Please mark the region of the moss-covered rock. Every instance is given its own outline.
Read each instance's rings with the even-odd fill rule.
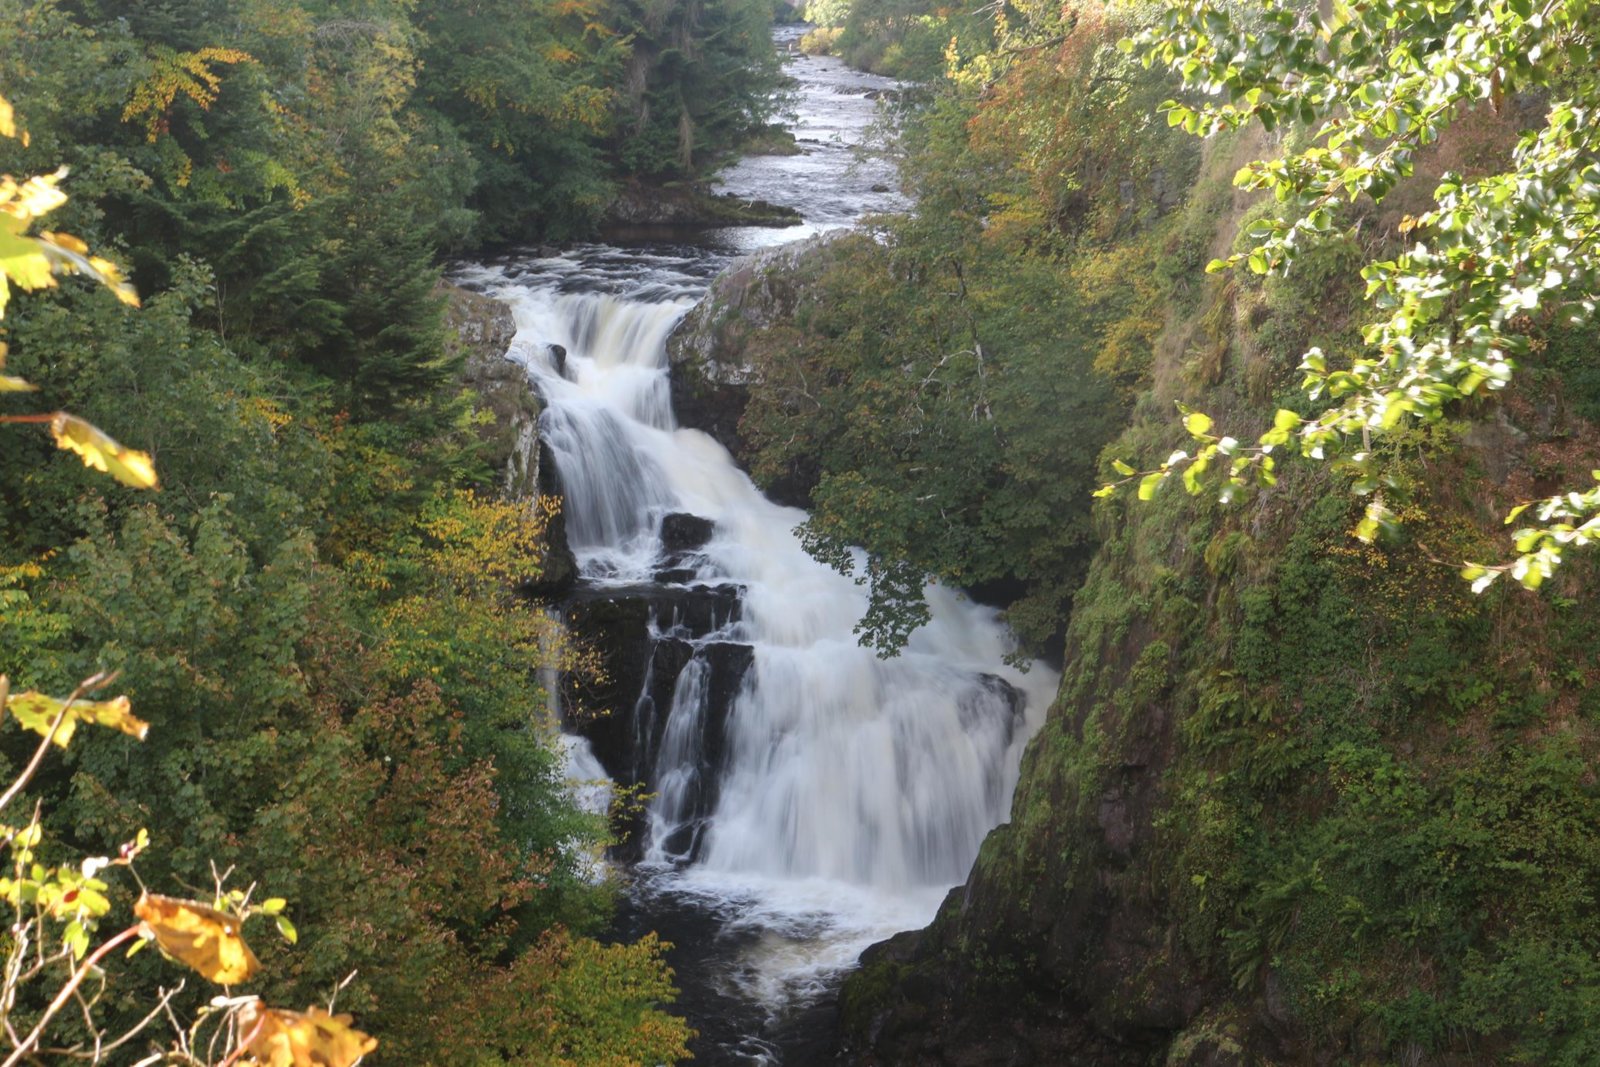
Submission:
[[[702,184],[685,182],[663,185],[632,183],[622,186],[607,209],[603,222],[604,232],[610,237],[667,235],[714,227],[737,226],[790,227],[803,222],[798,212],[789,207],[727,194],[715,194]],[[764,147],[770,150],[782,149],[781,138],[773,137]]]
[[[1061,695],[1026,754],[1009,824],[989,836],[971,873],[927,931],[870,952],[843,992],[849,1062],[879,1064],[1463,1064],[1600,1062],[1600,778],[1592,771],[1600,748],[1600,642],[1593,565],[1574,560],[1542,596],[1498,589],[1475,598],[1456,574],[1458,560],[1494,556],[1504,535],[1496,516],[1543,484],[1576,480],[1600,449],[1596,430],[1560,402],[1560,359],[1508,396],[1383,445],[1402,526],[1396,538],[1369,547],[1351,537],[1362,503],[1321,464],[1285,460],[1279,484],[1228,508],[1168,484],[1151,503],[1105,500],[1096,516],[1104,540],[1073,603]],[[1182,399],[1243,438],[1281,406],[1301,404],[1293,358],[1310,343],[1352,351],[1360,296],[1339,248],[1289,279],[1213,278],[1185,298],[1159,338],[1134,422],[1107,454],[1149,467],[1185,440],[1171,413]],[[1217,204],[1216,181],[1240,161],[1215,157],[1190,204],[1214,219],[1213,248],[1230,244],[1249,203]],[[1177,219],[1184,246],[1199,245],[1193,219]]]
[[[480,418],[476,425],[483,448],[482,457],[492,472],[499,492],[508,499],[531,501],[540,496],[555,496],[555,480],[537,429],[542,406],[523,367],[506,357],[517,327],[509,307],[496,299],[453,286],[444,286],[449,341],[465,353],[462,385],[474,393]],[[548,545],[539,579],[525,586],[524,593],[545,597],[559,595],[571,586],[577,577],[576,561],[568,545],[559,509],[546,522]]]
[[[509,307],[497,299],[452,286],[446,286],[446,319],[452,344],[465,354],[462,383],[475,394],[478,410],[488,416],[480,420],[477,429],[484,446],[483,458],[499,477],[501,492],[513,499],[530,499],[539,492],[539,456],[537,421],[542,408],[524,369],[506,357],[517,328]]]
[[[815,298],[812,285],[831,261],[830,247],[842,231],[780,246],[739,259],[716,278],[705,296],[677,327],[668,343],[673,408],[681,424],[710,434],[748,468],[750,453],[740,428],[751,389],[761,372],[749,348],[758,337],[763,340],[763,359],[774,359],[771,343],[776,326],[791,327],[802,303]],[[764,487],[772,500],[796,506],[806,506],[818,473],[813,465],[802,462]],[[795,358],[803,358],[802,349],[795,348]]]

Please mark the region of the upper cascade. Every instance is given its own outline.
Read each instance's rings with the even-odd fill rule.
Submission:
[[[528,276],[495,292],[512,306],[519,330],[511,351],[526,367],[547,402],[542,428],[562,482],[569,538],[588,584],[647,587],[665,576],[690,587],[736,586],[741,608],[726,625],[691,640],[749,645],[754,656],[726,713],[726,736],[713,755],[704,751],[705,665],[682,671],[664,718],[652,787],[661,790],[653,810],[652,858],[665,861],[691,858],[666,847],[688,812],[684,778],[715,778],[718,800],[692,858],[708,872],[787,879],[819,878],[887,890],[948,886],[963,878],[985,833],[1004,818],[1022,746],[1054,691],[1055,677],[1040,666],[1025,673],[1005,664],[1014,643],[994,612],[946,589],[930,589],[932,617],[898,658],[884,659],[858,644],[854,628],[868,606],[864,588],[806,554],[795,533],[805,514],[767,500],[719,444],[697,430],[676,427],[668,401],[666,338],[692,305],[680,288],[657,283],[632,294],[567,290],[555,268],[542,288],[528,285]],[[709,521],[709,540],[677,556],[662,539],[663,519],[677,513]]]

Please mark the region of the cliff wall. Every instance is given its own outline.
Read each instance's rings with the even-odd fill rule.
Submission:
[[[1504,588],[1475,597],[1455,573],[1462,560],[1502,556],[1504,510],[1557,484],[1582,481],[1599,450],[1582,365],[1594,336],[1536,322],[1538,360],[1509,392],[1386,445],[1399,533],[1370,547],[1350,536],[1364,503],[1322,465],[1286,459],[1280,482],[1228,507],[1168,483],[1151,503],[1105,500],[1095,514],[1101,545],[1073,602],[1061,695],[1026,756],[1009,823],[990,835],[966,884],[951,893],[933,926],[872,948],[842,995],[847,1063],[940,1065],[1347,1063],[1457,1064],[1590,1062],[1597,1052],[1594,886],[1600,885],[1600,794],[1593,769],[1600,737],[1594,568],[1579,560],[1542,596]],[[1132,424],[1105,453],[1148,468],[1186,440],[1173,415],[1178,400],[1213,415],[1220,431],[1251,440],[1280,407],[1305,405],[1294,366],[1307,345],[1350,353],[1362,311],[1355,273],[1425,196],[1440,168],[1504,149],[1509,131],[1488,115],[1419,163],[1419,178],[1361,219],[1365,241],[1326,248],[1289,278],[1213,277],[1175,287]],[[1219,256],[1261,207],[1228,191],[1227,177],[1265,144],[1220,144],[1168,232]]]

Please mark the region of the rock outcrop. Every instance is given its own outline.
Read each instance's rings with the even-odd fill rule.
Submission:
[[[609,776],[621,786],[657,790],[658,760],[681,674],[698,659],[706,672],[705,708],[696,719],[698,735],[693,748],[700,754],[685,818],[665,847],[670,853],[692,859],[716,801],[727,717],[755,653],[751,645],[720,639],[720,631],[739,616],[743,589],[737,585],[699,583],[691,585],[620,587],[580,586],[563,605],[566,623],[578,638],[602,653],[603,676],[567,675],[565,706],[593,709],[567,723],[567,728],[586,737]],[[614,856],[637,860],[645,844],[646,814],[642,807],[622,813]]]
[[[842,231],[819,235],[741,258],[719,275],[698,305],[681,322],[668,341],[673,408],[681,425],[703,430],[725,446],[740,464],[748,467],[749,453],[739,427],[751,388],[762,372],[747,355],[751,338],[777,324],[791,321],[806,299],[809,281],[828,266],[830,244]],[[817,473],[799,466],[763,488],[772,499],[786,505],[806,507]]]
[[[602,223],[608,236],[626,236],[640,232],[683,231],[730,226],[788,227],[803,221],[794,209],[764,201],[711,192],[703,186],[692,184],[657,186],[634,183],[623,186],[607,209]]]
[[[526,370],[506,355],[517,329],[510,308],[496,299],[453,286],[444,286],[449,343],[463,356],[462,383],[480,398],[479,407],[491,415],[491,420],[477,429],[485,448],[485,459],[496,474],[500,495],[511,500],[531,500],[539,496],[559,496],[559,483],[539,435],[539,418],[544,408],[530,383]],[[576,579],[576,562],[567,543],[564,524],[558,511],[547,524],[548,549],[540,577],[522,588],[523,594],[545,598],[563,593]]]
[[[524,369],[506,357],[517,328],[509,307],[497,299],[452,286],[445,286],[446,318],[451,342],[465,357],[462,382],[481,398],[481,408],[492,416],[492,422],[478,428],[490,466],[499,474],[501,492],[510,499],[530,499],[539,492],[540,454],[537,426],[542,407]]]

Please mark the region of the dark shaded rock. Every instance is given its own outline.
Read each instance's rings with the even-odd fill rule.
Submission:
[[[798,224],[803,220],[794,208],[723,194],[714,194],[707,187],[696,184],[653,186],[635,182],[624,186],[607,209],[602,223],[604,235],[612,239],[683,234],[699,229],[734,225],[786,227]]]
[[[723,627],[738,617],[742,587],[727,584],[667,588],[652,585],[620,588],[579,586],[563,607],[566,624],[578,638],[601,652],[605,681],[599,683],[573,676],[566,679],[565,706],[572,713],[572,727],[590,739],[606,772],[626,785],[645,780],[653,764],[678,674],[696,651],[692,642]],[[712,658],[714,687],[719,665],[731,670],[738,655],[713,649],[749,647],[722,642],[706,642],[701,652]]]
[[[709,674],[704,711],[697,723],[698,777],[681,846],[684,856],[693,855],[717,797],[718,782],[725,757],[725,722],[755,654],[750,646],[734,642],[693,640],[724,626],[737,612],[740,586],[700,586],[667,590],[653,585],[624,588],[579,587],[566,605],[565,621],[574,634],[602,655],[603,680],[568,675],[562,685],[567,728],[586,737],[606,773],[623,786],[641,785],[649,792],[656,787],[657,764],[680,676],[692,659],[703,659]],[[622,843],[613,852],[619,859],[637,859],[641,852],[647,821],[643,810],[634,810],[615,828]]]
[[[578,579],[578,565],[567,536],[565,515],[559,504],[563,496],[559,474],[548,444],[541,439],[537,443],[539,481],[536,488],[539,495],[557,501],[558,507],[546,517],[544,553],[539,562],[539,575],[519,584],[518,593],[542,601],[559,600],[574,587]]]
[[[672,585],[686,585],[692,582],[697,578],[698,572],[697,568],[691,567],[662,568],[654,573],[653,580],[658,583]]]
[[[709,542],[714,532],[715,524],[711,519],[685,513],[673,513],[663,516],[660,533],[664,554],[677,554],[702,547]]]
[[[870,191],[876,193],[886,193],[891,192],[891,188],[887,185],[882,183],[875,183],[870,186]]]
[[[678,326],[668,343],[672,405],[681,425],[704,431],[728,449],[738,463],[748,468],[749,453],[739,427],[752,386],[761,384],[761,370],[750,358],[750,339],[792,320],[811,290],[810,279],[825,270],[830,259],[828,248],[841,234],[829,233],[764,251],[738,260],[714,280],[705,297]],[[806,456],[763,488],[777,503],[805,507],[819,474],[815,462]]]
[[[552,365],[562,377],[571,380],[567,367],[567,360],[568,352],[564,346],[557,344],[548,344],[548,351]]]
[[[688,716],[694,727],[692,743],[697,758],[690,781],[686,817],[663,844],[664,850],[682,862],[690,862],[699,857],[702,842],[719,797],[722,776],[727,767],[726,737],[728,716],[754,658],[754,649],[748,645],[730,642],[709,642],[695,651],[694,658],[704,662],[708,675],[702,709],[672,707],[671,714]],[[659,738],[652,764],[656,778],[675,768],[661,765]]]

